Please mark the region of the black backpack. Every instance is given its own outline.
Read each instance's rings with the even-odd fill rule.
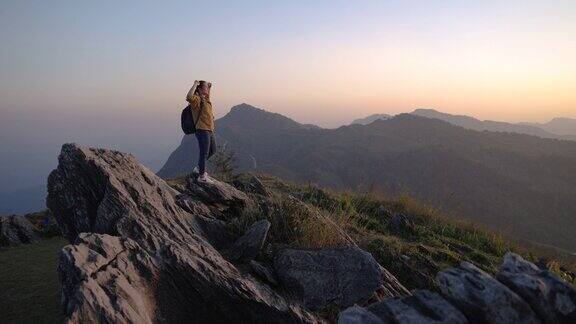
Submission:
[[[196,132],[196,126],[200,117],[202,111],[201,109],[200,112],[198,116],[198,120],[194,122],[191,105],[189,105],[183,109],[181,115],[181,126],[183,131],[186,135],[193,134]],[[201,108],[202,110],[202,102],[201,104]]]

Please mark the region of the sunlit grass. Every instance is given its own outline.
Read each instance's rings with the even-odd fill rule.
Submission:
[[[390,197],[374,192],[363,193],[347,192],[337,192],[310,185],[304,186],[293,184],[270,177],[262,176],[263,181],[277,192],[276,200],[291,195],[308,206],[295,208],[285,205],[281,205],[282,212],[275,214],[272,218],[274,242],[301,247],[318,247],[349,244],[349,238],[356,244],[372,253],[376,259],[398,277],[408,288],[435,288],[434,278],[437,272],[447,267],[453,266],[462,261],[472,262],[487,272],[494,274],[498,271],[503,255],[509,251],[519,253],[531,261],[547,259],[548,268],[574,284],[574,274],[576,267],[573,262],[555,260],[540,251],[535,251],[505,239],[499,234],[471,222],[450,217],[440,210],[417,201],[409,196]],[[403,215],[414,225],[409,229],[394,230],[391,226],[391,218],[396,215]],[[319,220],[318,215],[329,222]]]

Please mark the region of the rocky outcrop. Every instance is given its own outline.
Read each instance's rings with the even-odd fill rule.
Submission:
[[[57,236],[61,236],[60,230],[53,215],[51,214],[49,210],[45,210],[26,214],[25,217],[33,226],[39,233],[42,238],[49,238]]]
[[[236,215],[241,212],[245,208],[252,205],[252,201],[245,193],[226,183],[218,181],[214,181],[207,183],[195,181],[193,178],[189,178],[188,187],[189,192],[188,193],[191,197],[195,198],[211,206],[213,206],[224,212],[228,212],[228,215]]]
[[[370,305],[367,310],[386,322],[403,324],[416,323],[442,323],[463,324],[468,322],[465,316],[456,308],[438,294],[424,290],[416,290],[409,296],[401,298],[393,298],[377,303]]]
[[[412,292],[411,296],[391,298],[365,307],[352,306],[339,314],[339,323],[344,324],[375,323],[539,323],[575,323],[576,292],[572,286],[547,270],[543,270],[513,253],[507,253],[496,279],[469,263],[463,262],[457,267],[447,269],[439,273],[436,279],[442,295],[422,290]]]
[[[62,286],[62,299],[69,322],[78,323],[92,323],[101,318],[110,323],[150,323],[164,316],[157,308],[154,295],[158,293],[154,286],[149,283],[149,275],[156,275],[161,272],[160,266],[149,253],[142,249],[140,245],[133,240],[104,234],[98,234],[80,233],[75,244],[64,247],[61,253],[58,269]]]
[[[285,249],[279,252],[274,262],[274,267],[280,281],[284,286],[294,291],[303,300],[304,305],[312,309],[321,309],[331,304],[342,306],[348,306],[368,300],[384,282],[379,265],[370,254],[356,247],[346,247],[312,250],[303,250]]]
[[[270,287],[225,260],[215,245],[224,249],[230,246],[218,238],[227,235],[225,223],[204,213],[191,213],[176,203],[180,194],[129,155],[115,151],[80,147],[73,144],[65,144],[59,157],[59,166],[49,175],[47,204],[54,214],[64,234],[72,244],[63,249],[60,260],[59,271],[63,289],[63,299],[67,322],[111,323],[194,322],[246,322],[261,323],[280,322],[293,323],[318,321],[315,317],[301,306],[289,301]],[[226,213],[246,205],[248,197],[230,186],[216,182],[212,184],[195,184],[197,190],[185,193],[203,202],[202,210],[218,209]]]
[[[17,215],[0,215],[0,247],[3,247],[15,245],[32,243],[40,241],[41,237],[39,232],[25,216]]]
[[[492,323],[537,323],[539,322],[529,305],[513,292],[504,285],[486,273],[470,263],[466,262],[462,262],[459,267],[451,268],[443,271],[438,274],[437,279],[441,292],[453,303],[460,309],[483,322]]]
[[[502,282],[527,302],[541,319],[546,323],[576,323],[576,292],[571,285],[564,281],[548,270],[542,270],[535,265],[525,260],[518,255],[511,253],[505,255],[503,263],[497,276],[498,280]]]
[[[276,234],[267,219],[256,222],[241,236],[232,234],[230,226],[253,218],[252,212],[258,209],[258,218],[266,217],[268,208],[276,208],[270,194],[257,178],[233,186],[219,181],[199,183],[193,180],[175,189],[141,165],[131,155],[109,150],[86,148],[68,144],[63,146],[58,167],[49,177],[47,203],[63,233],[71,243],[62,250],[58,269],[62,288],[62,299],[67,321],[71,323],[179,323],[183,322],[238,323],[309,323],[325,321],[310,310],[330,310],[331,306],[348,307],[339,314],[338,322],[346,323],[574,323],[576,308],[576,295],[573,287],[559,278],[514,254],[507,254],[496,279],[469,263],[441,271],[436,279],[441,294],[428,291],[407,291],[394,276],[376,262],[370,254],[358,248],[344,231],[340,231],[345,246],[331,248],[300,250],[277,246],[261,251],[269,232],[273,241]],[[1,218],[2,235],[9,224],[19,223],[20,218]]]

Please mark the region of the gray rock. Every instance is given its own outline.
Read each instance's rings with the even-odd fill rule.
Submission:
[[[19,215],[0,215],[0,247],[32,243],[37,242],[41,240],[41,235],[25,216]]]
[[[254,274],[261,278],[266,282],[273,285],[277,285],[278,283],[273,273],[265,266],[257,261],[251,260],[249,263],[251,269]]]
[[[261,220],[254,223],[246,232],[246,233],[237,240],[228,251],[227,256],[229,260],[237,262],[247,262],[255,258],[260,252],[263,246],[269,229],[271,224],[268,220]]]
[[[208,182],[197,181],[195,178],[188,178],[188,186],[189,194],[208,205],[215,206],[224,212],[228,212],[235,215],[240,212],[243,208],[254,205],[249,197],[243,192],[226,183],[215,180]]]
[[[184,193],[185,194],[180,194],[176,196],[176,204],[186,211],[192,214],[197,215],[202,215],[206,217],[213,217],[214,211],[205,204],[200,201],[196,198]],[[216,218],[221,218],[220,216]]]
[[[235,187],[245,192],[251,193],[264,196],[269,196],[269,192],[261,181],[258,177],[254,175],[249,174],[242,177],[244,178],[234,180],[233,183]]]
[[[357,306],[353,306],[348,308],[339,314],[338,319],[338,324],[383,324],[394,323],[388,321],[382,320],[374,314],[362,307]]]
[[[415,290],[410,296],[399,298],[391,298],[381,302],[370,305],[367,309],[385,322],[404,324],[443,323],[464,324],[469,322],[462,313],[442,297],[436,293],[424,290]]]
[[[576,293],[573,287],[548,270],[542,270],[532,263],[525,260],[519,255],[509,252],[505,256],[499,272],[496,278],[503,283],[526,301],[541,319],[546,323],[576,323]]]
[[[345,247],[327,248],[315,250],[305,250],[285,249],[280,251],[274,261],[274,268],[279,280],[282,285],[295,292],[305,305],[311,309],[321,309],[331,304],[347,307],[370,298],[379,287],[384,283],[380,267],[370,254],[356,247],[347,246]]]
[[[459,267],[451,268],[440,272],[436,278],[442,293],[448,300],[466,315],[469,320],[480,323],[540,323],[536,316],[528,304],[522,300],[519,296],[502,284],[483,271],[468,262],[462,262]]]
[[[176,203],[177,193],[151,171],[141,165],[130,155],[110,150],[85,148],[72,144],[65,144],[60,155],[58,167],[49,175],[47,203],[66,236],[73,244],[64,248],[59,262],[59,274],[63,289],[63,302],[67,322],[114,323],[251,322],[258,323],[281,322],[315,322],[316,318],[298,305],[288,301],[268,286],[243,273],[223,258],[215,246],[216,238],[225,234],[226,229],[204,216],[189,213]],[[213,199],[224,206],[229,203],[236,204],[240,195],[230,196],[234,191],[219,194],[222,200]],[[210,188],[227,188],[225,184],[218,183]]]
[[[390,298],[370,305],[365,308],[355,306],[342,311],[339,316],[339,323],[393,323],[397,324],[428,323],[496,323],[540,323],[540,319],[547,323],[574,323],[575,300],[574,288],[547,270],[542,270],[513,253],[507,253],[497,278],[514,290],[514,292],[490,276],[469,263],[463,262],[458,268],[451,268],[439,273],[437,279],[443,294],[447,296],[448,300],[437,294],[426,290],[415,290],[410,296]],[[536,310],[537,318],[532,309]]]
[[[76,245],[69,245],[62,248],[58,269],[62,290],[62,299],[68,323],[94,323],[98,322],[119,323],[154,323],[157,317],[155,296],[159,292],[147,281],[149,276],[158,276],[160,270],[153,257],[145,251],[133,240],[102,234],[80,233]]]
[[[226,228],[226,224],[222,220],[222,214],[219,209],[209,207],[192,196],[185,194],[179,194],[174,198],[177,205],[187,212],[195,216],[193,219],[195,224],[200,226],[203,230],[205,237],[217,250],[221,250],[229,248],[234,241],[234,237],[230,234]]]

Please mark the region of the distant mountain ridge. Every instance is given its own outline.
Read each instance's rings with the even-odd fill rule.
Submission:
[[[576,136],[576,119],[570,118],[563,118],[557,117],[546,123],[520,123],[533,126],[541,128],[549,132],[554,133],[559,135],[572,136]]]
[[[416,109],[411,114],[429,118],[433,118],[443,120],[455,125],[474,130],[481,131],[507,132],[525,134],[546,138],[565,139],[576,140],[570,136],[576,134],[576,119],[574,124],[566,123],[561,123],[563,126],[553,126],[547,127],[551,122],[547,124],[525,123],[510,123],[487,120],[480,120],[469,116],[461,115],[454,115],[445,113],[432,109]],[[565,118],[557,118],[557,120],[565,120],[572,121],[571,119]],[[571,126],[573,130],[573,134],[568,132]],[[564,130],[564,132],[556,132],[560,129]],[[551,125],[558,125],[557,121]]]
[[[371,123],[377,120],[386,120],[391,118],[394,117],[388,114],[374,114],[363,118],[356,119],[350,124],[357,124],[366,125]]]
[[[387,120],[377,120],[368,125],[358,124],[331,129],[312,128],[298,123],[286,117],[244,104],[234,107],[230,113],[216,121],[218,140],[237,154],[239,170],[253,170],[300,182],[313,182],[339,189],[367,190],[371,188],[393,194],[409,193],[420,199],[431,202],[453,213],[476,221],[519,238],[557,246],[576,252],[576,241],[573,236],[576,226],[573,218],[576,213],[576,147],[574,142],[548,139],[511,132],[474,131],[439,120],[404,113]],[[197,145],[193,136],[185,136],[180,145],[171,155],[159,173],[161,177],[173,177],[190,172],[196,163]]]

